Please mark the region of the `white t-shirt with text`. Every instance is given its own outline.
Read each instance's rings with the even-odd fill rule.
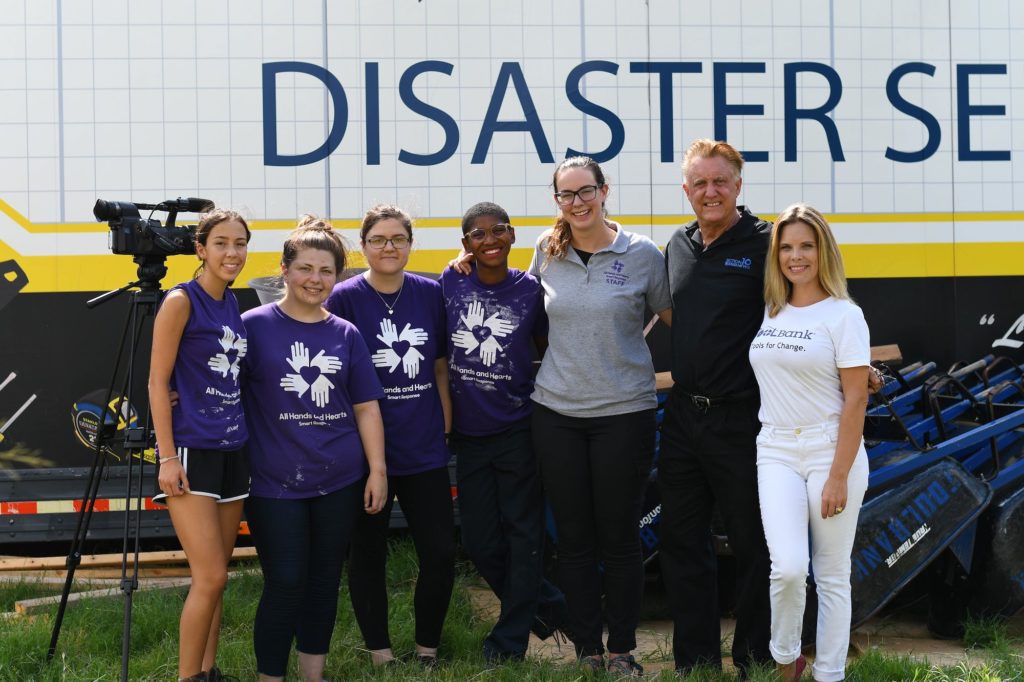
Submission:
[[[761,326],[750,346],[749,358],[758,382],[761,398],[759,418],[762,423],[780,427],[810,426],[838,420],[844,403],[838,369],[870,365],[870,345],[869,332],[861,309],[851,301],[830,297],[805,307],[784,306],[773,319],[766,312]]]

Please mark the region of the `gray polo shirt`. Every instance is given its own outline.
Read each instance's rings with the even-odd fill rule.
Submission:
[[[546,233],[538,240],[530,267],[530,273],[539,278],[543,286],[545,307],[550,325],[547,350],[538,373],[532,398],[540,404],[563,415],[578,417],[598,417],[628,413],[657,407],[653,361],[643,336],[645,306],[656,312],[669,308],[671,304],[663,255],[650,238],[625,231],[613,223],[619,233],[609,246],[593,254],[586,266],[571,246],[564,260],[550,260],[544,267]]]

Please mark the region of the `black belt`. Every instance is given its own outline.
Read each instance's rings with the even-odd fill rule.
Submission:
[[[722,396],[707,396],[687,393],[681,390],[676,390],[679,396],[689,401],[695,409],[705,413],[712,408],[721,406],[733,403],[746,402],[750,401],[759,396],[759,391],[755,389],[748,390]]]

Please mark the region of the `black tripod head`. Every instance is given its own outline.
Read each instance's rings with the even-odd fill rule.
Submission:
[[[137,266],[137,281],[132,283],[129,287],[138,287],[139,291],[135,292],[134,297],[138,303],[158,304],[162,293],[160,282],[167,273],[166,256],[140,255],[133,259]]]
[[[167,275],[166,256],[140,255],[133,259],[137,266],[137,274],[138,280],[131,286],[137,286],[143,290],[160,289],[160,281]]]
[[[136,302],[155,304],[159,302],[161,291],[160,281],[167,274],[166,255],[136,255],[133,260],[137,265],[137,280],[117,289],[102,294],[86,302],[86,307],[93,308],[133,288],[140,289],[134,295]]]

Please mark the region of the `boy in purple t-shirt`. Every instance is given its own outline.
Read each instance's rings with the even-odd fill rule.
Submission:
[[[532,447],[530,428],[533,344],[541,353],[546,345],[547,326],[540,283],[531,274],[508,267],[508,256],[516,235],[506,212],[498,205],[485,201],[470,208],[462,219],[463,249],[474,257],[475,265],[468,276],[448,268],[440,277],[447,318],[449,377],[453,422],[450,445],[455,454],[463,546],[479,572],[502,602],[499,619],[483,643],[484,655],[490,661],[523,659],[531,629],[542,638],[548,636],[564,622],[565,604],[563,595],[543,578],[543,498]]]

